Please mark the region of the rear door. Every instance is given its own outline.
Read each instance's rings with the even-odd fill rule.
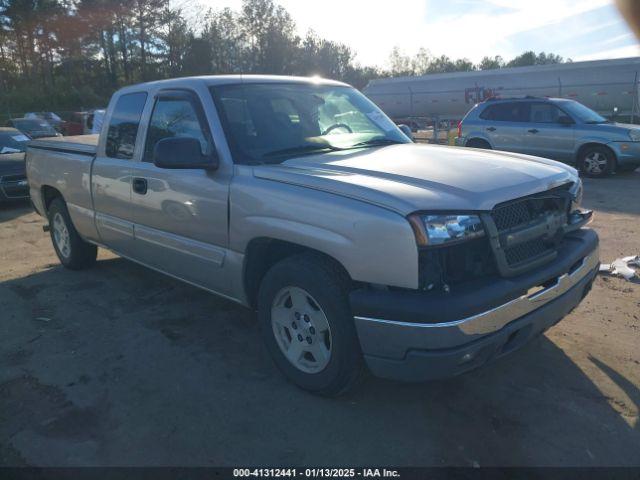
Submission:
[[[502,102],[490,105],[480,114],[483,124],[484,133],[489,139],[493,148],[497,150],[502,150],[516,152],[524,152],[524,146],[523,142],[525,122],[528,118],[528,106],[526,102]]]
[[[575,131],[574,124],[560,123],[559,119],[564,116],[570,118],[564,111],[552,103],[538,102],[532,102],[530,108],[529,121],[526,125],[524,135],[524,153],[562,161],[570,161],[573,157],[575,137]]]
[[[147,265],[195,284],[224,294],[231,287],[222,272],[228,244],[228,197],[231,172],[223,168],[213,171],[198,169],[164,169],[156,167],[153,162],[153,150],[158,141],[168,137],[185,136],[199,139],[203,154],[216,150],[201,99],[196,92],[189,90],[160,90],[154,97],[146,133],[141,161],[135,163],[132,192],[132,209],[135,223],[136,251],[135,257]],[[210,95],[206,100],[212,103]]]
[[[96,218],[96,226],[102,243],[124,255],[131,255],[133,251],[134,232],[131,205],[131,178],[136,148],[140,149],[138,134],[141,118],[147,98],[147,92],[125,93],[117,99],[113,110],[110,115],[108,128],[103,133],[107,138],[100,147],[92,168],[91,179],[92,196]]]

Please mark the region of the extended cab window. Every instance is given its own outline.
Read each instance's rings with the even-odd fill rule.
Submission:
[[[534,123],[558,123],[559,116],[567,116],[559,108],[554,105],[550,104],[542,103],[532,103],[531,108],[530,121]]]
[[[106,147],[106,154],[108,157],[121,159],[132,159],[141,117],[147,97],[147,93],[133,93],[124,95],[118,99],[110,120],[107,136]]]
[[[480,115],[480,118],[487,120],[514,122],[526,122],[528,119],[528,106],[526,102],[515,102],[511,103],[505,102],[507,103],[501,103],[488,106]]]
[[[211,149],[211,138],[198,113],[196,99],[177,96],[161,97],[156,102],[150,121],[147,136],[143,161],[152,162],[154,148],[158,141],[170,137],[189,137],[196,138],[201,143],[202,153],[207,154]]]

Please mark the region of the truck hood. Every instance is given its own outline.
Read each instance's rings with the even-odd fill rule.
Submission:
[[[540,192],[577,179],[577,172],[573,168],[558,162],[537,157],[504,152],[430,145],[405,144],[370,149],[342,151],[294,158],[277,165],[263,165],[254,167],[254,175],[259,178],[315,189],[381,206],[403,215],[422,210],[489,211],[498,203]]]

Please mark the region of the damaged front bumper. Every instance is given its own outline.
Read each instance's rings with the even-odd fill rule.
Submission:
[[[590,288],[599,266],[598,237],[592,230],[582,229],[567,234],[554,262],[521,275],[509,278],[494,278],[489,281],[477,281],[448,294],[434,294],[410,291],[380,291],[363,289],[352,292],[350,301],[363,354],[372,373],[382,377],[411,381],[419,381],[448,377],[462,373],[515,350],[556,323],[580,303]]]

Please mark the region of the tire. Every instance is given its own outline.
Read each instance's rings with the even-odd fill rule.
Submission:
[[[346,392],[356,384],[364,372],[364,363],[348,301],[349,280],[344,272],[332,263],[319,255],[301,254],[283,260],[272,267],[262,280],[258,295],[258,314],[262,335],[269,351],[277,366],[287,378],[302,389],[324,396],[337,396]],[[300,360],[290,360],[287,355]]]
[[[580,154],[578,161],[578,168],[583,175],[593,178],[604,178],[613,172],[615,168],[615,158],[612,152],[608,148],[601,146],[591,146],[584,149]]]
[[[491,147],[489,143],[484,140],[475,138],[473,138],[468,141],[467,142],[465,146],[470,148],[491,149]]]
[[[55,198],[51,203],[48,210],[49,229],[54,249],[61,263],[67,268],[74,270],[78,270],[88,268],[95,264],[97,256],[97,247],[84,241],[77,232],[71,220],[66,204],[62,198]]]

